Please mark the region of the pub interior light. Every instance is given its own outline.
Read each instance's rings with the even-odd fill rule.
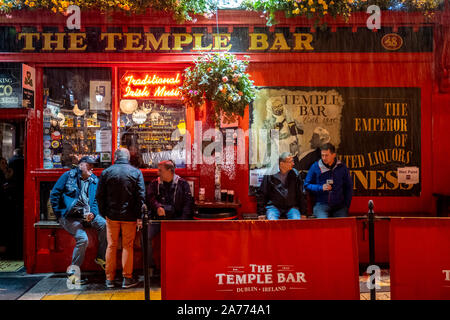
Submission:
[[[120,101],[120,109],[123,113],[128,114],[132,114],[137,108],[138,103],[137,100],[127,99],[125,99]]]

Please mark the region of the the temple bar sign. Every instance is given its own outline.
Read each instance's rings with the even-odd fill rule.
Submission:
[[[310,28],[296,27],[278,27],[271,29],[264,27],[240,27],[222,26],[209,31],[204,27],[173,27],[168,29],[160,28],[135,28],[123,33],[121,28],[108,28],[106,32],[102,32],[100,28],[88,27],[82,32],[58,32],[58,30],[42,32],[35,32],[29,31],[16,33],[15,39],[9,38],[15,43],[0,44],[0,52],[132,52],[155,53],[177,53],[213,51],[244,52],[268,52],[272,53],[283,52],[432,52],[433,32],[432,27],[422,27],[415,31],[409,27],[401,27],[395,32],[389,27],[383,28],[374,33],[366,28],[359,28],[357,32],[348,27],[337,28],[334,32],[330,30],[317,30],[313,33]],[[0,33],[12,32],[5,27]]]

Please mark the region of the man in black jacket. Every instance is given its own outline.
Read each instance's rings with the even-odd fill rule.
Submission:
[[[268,220],[278,220],[281,215],[285,215],[289,219],[301,219],[301,212],[306,206],[303,191],[303,182],[297,170],[293,169],[294,163],[292,156],[288,152],[284,152],[279,158],[279,173],[264,176],[257,196],[258,214],[260,216],[266,215]]]
[[[151,182],[147,189],[147,205],[152,215],[152,219],[177,220],[185,220],[192,219],[193,213],[193,206],[194,202],[188,182],[182,178],[175,174],[175,164],[171,159],[158,163],[158,178]],[[153,238],[160,233],[160,224],[151,223],[149,229],[149,236],[148,238],[150,242],[148,254],[152,266],[152,254],[153,252],[151,243]]]
[[[128,150],[124,148],[119,148],[115,153],[115,163],[111,166],[103,171],[100,177],[96,196],[100,213],[106,217],[108,247],[106,251],[106,285],[109,289],[114,287],[114,283],[116,268],[116,253],[118,245],[119,233],[122,233],[122,270],[123,277],[122,288],[129,288],[137,285],[139,283],[132,278],[133,264],[133,247],[136,231],[136,226],[139,230],[142,226],[141,213],[142,206],[145,204],[145,186],[143,176],[140,170],[134,167],[129,164],[130,154]]]

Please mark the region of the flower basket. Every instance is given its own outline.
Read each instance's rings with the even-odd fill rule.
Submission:
[[[217,124],[220,122],[221,113],[223,113],[225,119],[235,120],[235,116],[244,116],[244,111],[248,104],[254,100],[256,93],[256,89],[249,75],[245,72],[249,62],[237,59],[235,55],[228,53],[205,53],[194,60],[194,66],[184,70],[184,81],[182,87],[180,87],[182,99],[186,106],[197,108],[202,107],[207,100],[213,102],[214,112],[211,116]]]

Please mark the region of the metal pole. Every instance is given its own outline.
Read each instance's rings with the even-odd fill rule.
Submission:
[[[374,232],[374,214],[373,207],[374,209],[374,204],[372,200],[369,200],[368,205],[369,210],[368,215],[368,220],[369,242],[369,263],[372,267],[375,263],[375,253]],[[370,300],[376,300],[376,290],[375,283],[372,283],[372,285],[370,291]],[[373,281],[377,281],[375,277],[373,277]],[[377,271],[373,270],[373,274]]]
[[[147,208],[144,203],[142,207],[142,217],[143,221],[142,236],[143,258],[143,266],[144,280],[144,284],[145,300],[150,300],[150,282],[148,272],[148,219],[148,215]]]

